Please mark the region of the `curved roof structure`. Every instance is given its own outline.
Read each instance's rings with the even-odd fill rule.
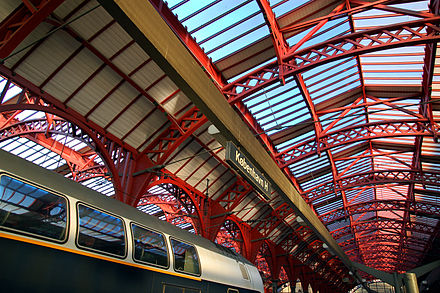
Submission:
[[[282,266],[291,281],[300,276],[304,284],[330,285],[336,290],[352,288],[357,280],[350,273],[352,260],[383,271],[402,273],[439,257],[440,201],[439,119],[440,97],[437,44],[440,39],[439,1],[347,0],[271,0],[171,0],[98,1],[94,0],[13,0],[0,3],[0,90],[0,147],[62,173],[129,204],[142,207],[149,202],[163,207],[170,194],[177,195],[196,232],[214,240],[219,230],[243,242],[242,254],[253,261],[264,241],[273,255],[267,258],[273,279],[277,279]],[[232,140],[271,181],[274,190],[268,201],[225,161],[224,140]],[[207,133],[213,123],[221,136]],[[162,194],[161,200],[148,199],[151,194]]]

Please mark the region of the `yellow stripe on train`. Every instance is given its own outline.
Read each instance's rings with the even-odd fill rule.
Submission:
[[[12,234],[0,232],[0,237],[9,239],[28,243],[32,244],[51,248],[68,252],[81,255],[112,262],[130,266],[148,270],[176,276],[194,280],[201,281],[201,278],[185,275],[164,270],[139,264],[127,262],[123,260],[114,259],[112,258],[95,254],[80,250],[77,250],[54,244],[38,240],[24,237]]]

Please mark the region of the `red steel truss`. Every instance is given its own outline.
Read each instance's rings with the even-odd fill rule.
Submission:
[[[336,178],[334,182],[327,182],[306,191],[307,197],[310,202],[315,201],[330,194],[332,194],[338,191],[345,190],[355,187],[374,184],[392,184],[394,185],[398,183],[403,184],[413,184],[411,183],[427,184],[435,186],[439,186],[440,173],[428,172],[423,172],[422,174],[416,170],[381,170],[383,171],[378,171],[352,175],[340,178]]]
[[[353,204],[344,209],[341,208],[327,213],[320,216],[320,219],[326,224],[330,224],[342,220],[346,218],[347,214],[352,215],[361,214],[369,212],[380,211],[401,211],[408,210],[409,213],[415,215],[422,215],[428,217],[432,217],[437,218],[440,211],[440,204],[427,203],[423,202],[416,202],[408,201],[408,205],[404,201],[396,200],[375,200],[375,201]]]
[[[292,52],[284,57],[283,62],[288,65],[288,69],[284,73],[284,78],[301,72],[313,67],[336,60],[380,50],[432,42],[440,39],[438,34],[439,30],[436,26],[440,21],[440,16],[431,18],[414,21],[396,25],[392,25],[335,38],[328,41],[297,52]],[[277,62],[273,62],[248,74],[227,85],[223,89],[224,94],[229,96],[228,101],[234,103],[254,93],[262,88],[266,87],[276,82],[280,79],[279,68]]]
[[[355,0],[343,1],[312,1],[278,12],[289,0],[273,4],[266,0],[245,1],[194,27],[187,27],[187,20],[217,8],[217,1],[204,5],[180,19],[175,13],[189,1],[178,1],[169,7],[161,0],[149,0],[188,49],[213,82],[265,146],[274,159],[351,259],[385,271],[400,272],[421,264],[431,251],[440,231],[438,193],[440,178],[436,148],[440,131],[437,82],[435,70],[440,32],[439,1],[433,0],[423,9],[411,9],[412,1],[381,0],[368,2]],[[66,160],[74,180],[83,181],[96,176],[104,176],[113,184],[116,198],[134,206],[154,204],[162,208],[168,220],[177,224],[190,223],[198,234],[240,251],[249,259],[258,263],[264,277],[267,293],[289,280],[292,288],[299,277],[305,289],[310,285],[324,293],[327,287],[349,289],[341,280],[348,276],[346,269],[323,245],[310,228],[303,226],[289,205],[277,199],[245,214],[246,221],[233,214],[255,191],[242,177],[224,184],[224,190],[214,200],[190,184],[167,170],[166,165],[187,141],[195,142],[222,166],[228,167],[221,157],[195,134],[209,122],[202,111],[190,102],[174,113],[168,113],[165,104],[181,92],[178,88],[160,103],[149,92],[168,77],[163,75],[144,88],[134,76],[152,61],[152,57],[126,72],[115,60],[136,43],[133,39],[110,55],[100,51],[96,42],[105,30],[118,24],[113,18],[103,28],[86,38],[72,28],[67,20],[87,5],[87,1],[82,2],[62,19],[55,12],[65,0],[24,0],[0,24],[0,74],[6,81],[0,97],[0,142],[16,137],[26,137],[56,152]],[[61,30],[77,41],[79,46],[36,85],[15,71],[57,30]],[[62,102],[43,90],[84,49],[103,63]],[[82,114],[69,107],[75,96],[107,68],[120,80],[95,105]],[[139,94],[104,126],[92,121],[94,114],[126,83]],[[153,107],[122,138],[110,133],[110,126],[138,101],[146,99]],[[155,111],[165,113],[166,123],[154,130],[144,143],[134,147],[124,142]],[[249,4],[255,4],[257,11],[200,41],[194,35]],[[233,27],[238,27],[256,15],[261,16],[263,22],[206,50],[201,48]],[[51,26],[49,33],[34,43],[10,66],[5,64],[17,54],[17,47],[43,23]],[[258,27],[265,27],[269,33],[221,56],[212,54],[255,32]],[[85,154],[73,151],[50,137],[57,134],[72,137],[86,144],[90,150]],[[26,110],[45,112],[46,119],[20,121],[14,117]],[[24,89],[15,98],[3,103],[9,88],[13,83]],[[160,185],[168,195],[150,196],[146,191]],[[302,100],[284,107],[281,95],[291,90],[288,100]],[[406,19],[381,23],[380,18],[402,16]],[[385,81],[398,82],[404,89],[400,92]],[[98,155],[105,165],[98,165],[92,160]],[[308,169],[307,164],[320,165]],[[189,163],[180,168],[192,168]]]
[[[285,167],[297,161],[311,156],[323,151],[334,147],[359,141],[388,137],[409,136],[433,136],[433,133],[439,132],[439,127],[437,123],[434,125],[434,129],[430,128],[428,120],[421,119],[417,120],[410,120],[394,121],[370,123],[351,127],[333,132],[329,132],[318,139],[319,144],[316,143],[316,139],[310,139],[280,152],[276,157],[281,167]]]

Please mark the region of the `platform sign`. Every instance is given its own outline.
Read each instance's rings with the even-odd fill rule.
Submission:
[[[253,165],[246,157],[232,142],[228,141],[226,145],[226,161],[236,170],[243,175],[247,180],[256,190],[259,193],[268,201],[271,197],[271,187],[270,183],[259,170],[254,167]]]

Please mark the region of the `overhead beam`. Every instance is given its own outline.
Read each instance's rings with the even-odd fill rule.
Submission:
[[[0,23],[0,58],[3,59],[9,56],[13,51],[35,28],[59,6],[65,0],[42,0],[40,1],[25,1],[12,13]]]
[[[101,4],[121,25],[176,84],[202,111],[227,139],[237,144],[241,149],[270,179],[274,187],[285,197],[297,214],[301,216],[315,232],[339,257],[347,267],[351,267],[351,262],[347,256],[341,249],[323,224],[297,191],[292,183],[285,175],[257,139],[251,132],[241,118],[229,104],[221,92],[210,79],[203,69],[163,19],[150,2],[142,0],[122,0],[110,1],[98,0]]]

